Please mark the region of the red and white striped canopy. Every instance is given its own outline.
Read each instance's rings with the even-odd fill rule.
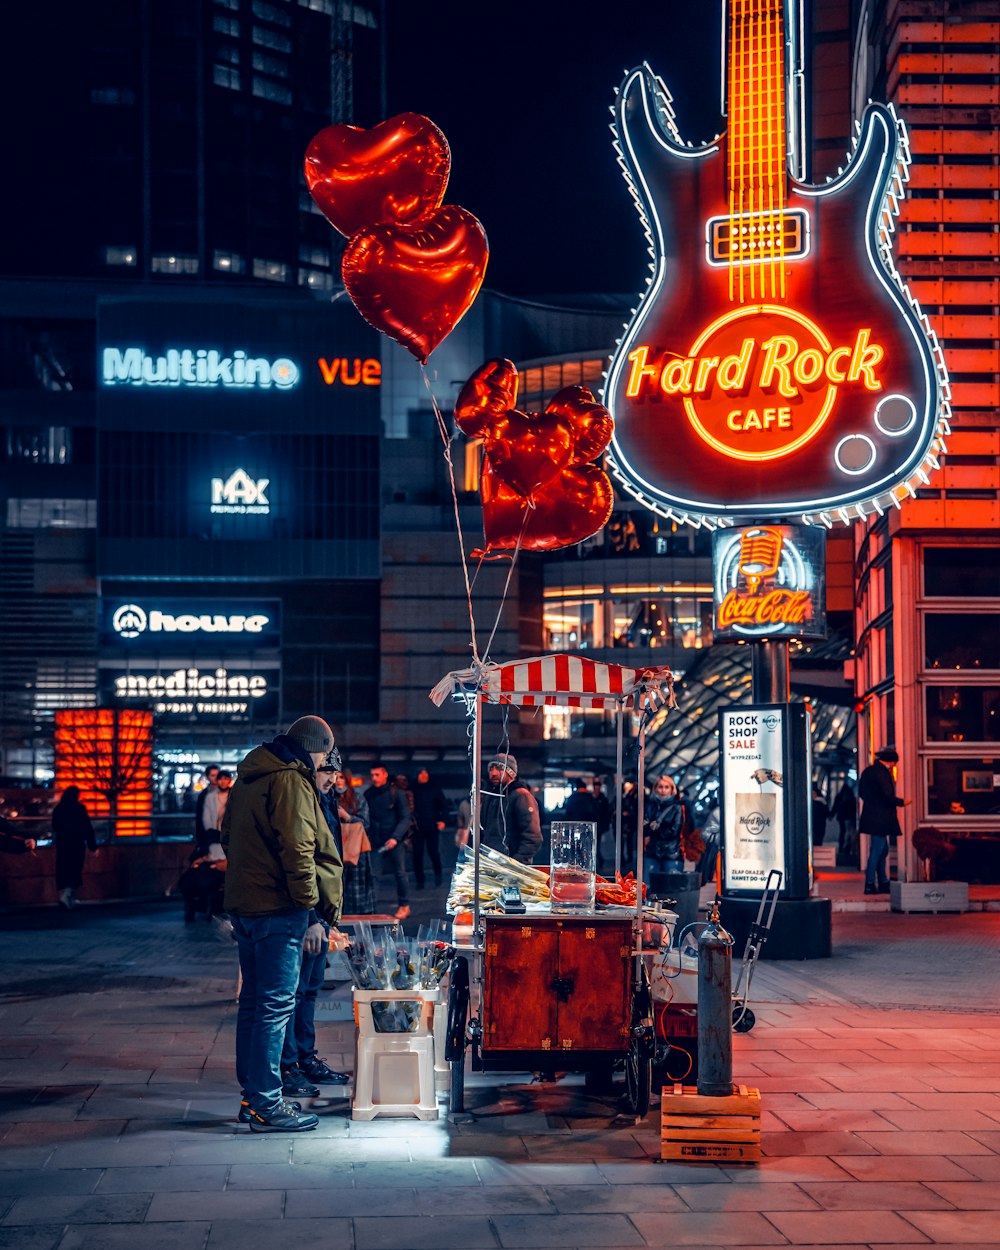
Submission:
[[[430,696],[439,705],[449,693],[477,685],[487,702],[531,707],[543,705],[597,709],[625,706],[673,704],[673,680],[668,667],[637,669],[598,662],[576,654],[560,654],[486,665],[480,671],[469,670],[447,674]]]

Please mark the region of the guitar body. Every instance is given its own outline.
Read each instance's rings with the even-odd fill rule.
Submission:
[[[611,363],[604,400],[615,419],[612,461],[625,487],[653,509],[675,516],[803,517],[814,521],[820,513],[859,515],[861,501],[892,500],[893,486],[920,472],[938,436],[942,373],[935,341],[887,261],[886,210],[902,158],[900,126],[888,108],[869,105],[851,162],[839,178],[818,188],[786,180],[779,207],[772,189],[761,189],[735,206],[726,182],[732,163],[727,136],[699,150],[684,146],[675,134],[655,78],[645,66],[628,74],[618,98],[615,116],[622,159],[650,234],[656,260],[653,276]]]

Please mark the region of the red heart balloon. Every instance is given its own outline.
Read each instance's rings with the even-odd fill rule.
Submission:
[[[546,413],[557,417],[575,431],[575,452],[572,464],[586,464],[600,456],[610,443],[614,428],[614,422],[608,409],[596,401],[592,392],[584,386],[574,385],[561,389],[546,405]]]
[[[610,517],[614,501],[613,487],[607,474],[597,466],[589,465],[564,470],[545,486],[536,490],[532,506],[497,477],[486,459],[480,485],[486,548],[472,550],[472,558],[494,558],[513,553],[519,547],[528,550],[549,551],[575,545],[601,530]]]
[[[373,326],[407,348],[422,363],[455,326],[474,301],[484,277],[489,255],[487,237],[478,219],[460,207],[448,205],[433,210],[411,225],[382,222],[360,230],[350,239],[342,259],[342,276],[346,289],[362,316]]]
[[[501,480],[525,498],[532,497],[537,487],[544,485],[574,461],[576,438],[572,425],[549,411],[543,414],[512,411],[507,412],[486,436],[485,449],[493,470]]]
[[[450,151],[445,135],[426,117],[413,113],[402,113],[368,130],[346,125],[329,126],[316,134],[308,146],[304,163],[306,181],[313,198],[333,226],[348,238],[364,227],[386,220],[402,223],[410,222],[442,204],[450,170]]]
[[[488,361],[472,375],[463,387],[454,410],[457,427],[469,437],[480,437],[506,416],[507,411],[515,407],[518,389],[518,376],[516,367],[513,362],[505,358]]]

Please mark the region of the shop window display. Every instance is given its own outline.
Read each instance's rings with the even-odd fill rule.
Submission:
[[[927,761],[927,799],[929,816],[979,816],[1000,814],[1000,756],[993,758],[984,757],[932,758]]]
[[[1000,742],[1000,685],[988,686],[930,686],[926,688],[927,740],[937,742]]]

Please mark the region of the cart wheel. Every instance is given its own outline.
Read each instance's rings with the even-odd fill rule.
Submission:
[[[733,1031],[739,1033],[747,1033],[751,1031],[755,1024],[755,1013],[748,1007],[744,1008],[736,1007],[733,1013]]]
[[[652,1079],[652,1060],[642,1039],[633,1036],[625,1058],[625,1069],[627,1093],[629,1105],[634,1114],[641,1119],[649,1111]]]

